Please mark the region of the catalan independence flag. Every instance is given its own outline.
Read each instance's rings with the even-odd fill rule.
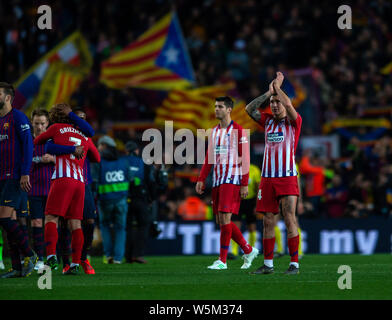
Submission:
[[[181,89],[189,87],[194,84],[195,80],[194,73],[177,16],[174,11],[166,15],[133,42],[122,50],[116,53],[108,59],[102,62],[100,80],[110,88],[121,89],[128,87],[140,88],[156,90],[162,90]]]
[[[235,87],[234,83],[228,83],[228,84],[204,87],[187,90],[174,90],[170,91],[166,99],[163,101],[161,106],[157,108],[156,113],[155,122],[157,126],[164,126],[166,121],[173,121],[173,125],[174,129],[186,128],[191,130],[196,134],[198,129],[208,129],[214,127],[218,122],[215,116],[215,98],[219,96],[224,96]],[[230,117],[245,129],[253,130],[257,129],[257,125],[247,114],[245,110],[246,105],[244,101],[240,100],[235,102],[234,108]]]
[[[72,34],[45,55],[26,72],[18,81],[15,85],[15,99],[13,104],[16,108],[23,109],[26,113],[32,108],[40,107],[48,109],[53,103],[67,100],[77,87],[80,82],[89,72],[92,65],[92,57],[88,49],[87,43],[81,33],[77,31]]]

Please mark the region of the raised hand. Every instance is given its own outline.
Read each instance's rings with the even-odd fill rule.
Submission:
[[[78,159],[82,159],[84,156],[85,150],[84,152],[84,147],[82,146],[76,146],[75,148],[75,152],[72,154]]]
[[[276,74],[276,86],[280,88],[284,80],[284,76],[282,72],[278,71]]]
[[[52,162],[55,163],[55,157],[52,155],[48,154],[44,154],[42,157],[42,160],[40,160],[44,163],[48,163]]]
[[[273,84],[275,80],[273,80],[269,85],[269,94],[271,95],[276,94],[275,90],[273,86]]]

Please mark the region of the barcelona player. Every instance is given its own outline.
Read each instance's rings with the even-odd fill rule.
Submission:
[[[45,145],[40,145],[34,144],[33,161],[30,174],[30,178],[32,187],[28,194],[29,210],[30,211],[31,227],[34,249],[38,256],[38,260],[34,269],[37,270],[44,266],[44,239],[43,226],[44,214],[47,198],[49,191],[51,179],[53,173],[55,161],[55,157],[45,152]],[[31,118],[33,130],[33,136],[37,137],[42,133],[46,131],[49,125],[49,115],[48,110],[40,109],[33,110]]]
[[[0,276],[2,278],[24,277],[30,275],[37,260],[37,256],[29,245],[28,239],[16,220],[16,211],[21,207],[22,195],[23,192],[28,192],[31,188],[29,173],[32,162],[33,148],[31,129],[30,123],[27,117],[20,111],[12,107],[12,103],[15,93],[13,86],[5,82],[0,82],[0,152],[1,156],[0,167],[0,225],[7,234],[12,264],[12,269],[7,273]],[[19,251],[24,257],[24,262],[22,267],[20,261]]]

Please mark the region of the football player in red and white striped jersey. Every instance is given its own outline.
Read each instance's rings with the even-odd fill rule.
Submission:
[[[274,230],[275,222],[274,215],[279,214],[279,204],[281,204],[283,217],[286,225],[289,251],[291,259],[287,274],[299,274],[298,251],[299,238],[295,210],[299,194],[295,161],[295,154],[301,129],[302,119],[293,106],[291,101],[281,89],[284,78],[282,72],[277,72],[277,76],[271,83],[267,92],[249,103],[246,107],[247,112],[265,131],[265,146],[262,170],[262,177],[257,197],[256,211],[264,213],[263,224],[264,224],[263,233],[264,265],[255,271],[254,274],[264,274],[273,272],[273,254],[275,243],[275,234]],[[260,112],[258,108],[269,100],[272,115]]]
[[[54,143],[67,146],[75,146],[75,154],[65,154],[56,156],[56,162],[46,206],[45,211],[45,238],[47,258],[47,264],[53,269],[57,269],[56,248],[58,237],[57,229],[59,216],[65,217],[72,232],[72,262],[68,274],[76,274],[78,271],[84,239],[81,227],[81,222],[83,215],[85,188],[83,172],[83,165],[88,150],[95,151],[95,158],[99,159],[98,151],[92,145],[92,141],[82,132],[80,128],[87,128],[90,135],[94,134],[93,129],[83,120],[74,114],[69,106],[65,104],[57,104],[50,110],[50,120],[55,123],[45,132],[44,132],[34,139],[34,144],[42,144],[52,138]]]
[[[247,269],[251,266],[252,260],[258,256],[258,248],[252,248],[244,238],[240,230],[231,220],[231,214],[238,214],[241,200],[247,197],[248,191],[249,169],[249,144],[247,135],[245,131],[242,127],[232,120],[230,115],[234,106],[233,100],[229,97],[217,97],[215,104],[215,114],[220,123],[212,129],[212,134],[209,139],[209,144],[208,149],[201,172],[196,185],[196,192],[202,195],[204,187],[204,183],[211,169],[213,169],[212,207],[217,222],[220,226],[221,231],[220,242],[220,258],[207,268],[216,270],[227,269],[226,261],[231,238],[238,243],[241,248],[244,252],[242,269]]]

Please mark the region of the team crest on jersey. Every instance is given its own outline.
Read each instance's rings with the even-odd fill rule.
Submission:
[[[283,132],[276,132],[274,133],[267,133],[267,141],[270,142],[275,142],[279,143],[284,141],[284,137]]]
[[[5,130],[7,130],[9,127],[9,123],[4,123],[3,128]]]

